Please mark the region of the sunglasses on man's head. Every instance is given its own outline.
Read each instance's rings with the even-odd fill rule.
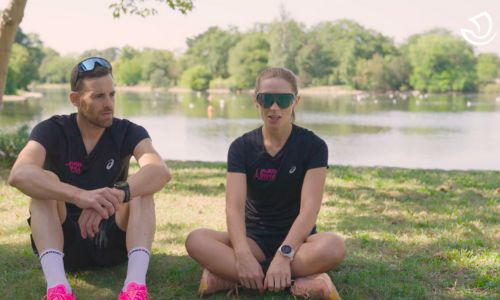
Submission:
[[[257,101],[262,107],[267,108],[269,108],[276,102],[279,107],[283,109],[287,108],[292,104],[296,97],[296,95],[292,93],[259,93],[255,96]]]
[[[94,69],[98,66],[111,70],[112,68],[111,64],[105,59],[100,57],[91,57],[81,61],[78,65],[78,69],[79,73],[89,72],[94,71]]]

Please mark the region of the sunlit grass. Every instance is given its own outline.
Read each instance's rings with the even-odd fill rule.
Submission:
[[[494,190],[499,187],[500,172],[452,172],[382,168],[330,167],[328,175],[323,205],[318,222],[319,231],[336,231],[345,237],[349,254],[341,266],[330,273],[343,299],[498,299],[500,290],[500,256],[499,252],[500,236],[499,214],[500,196]],[[157,228],[148,280],[153,299],[194,299],[201,270],[186,254],[183,243],[188,233],[195,228],[204,227],[225,230],[224,203],[225,179],[225,165],[220,163],[168,162],[174,173],[174,179],[156,196]],[[0,287],[6,299],[37,299],[44,293],[45,283],[37,260],[31,253],[28,228],[26,223],[28,198],[5,185],[5,172],[0,172]],[[69,278],[77,297],[81,299],[115,299],[126,273],[126,265],[113,268],[69,274]],[[285,293],[276,295],[268,294],[267,299],[292,299]],[[258,294],[243,292],[241,299],[261,298]],[[213,298],[225,299],[224,293]]]

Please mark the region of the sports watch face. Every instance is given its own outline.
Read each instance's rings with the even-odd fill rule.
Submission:
[[[291,246],[287,245],[282,245],[280,250],[282,250],[280,251],[284,254],[289,254],[293,251],[292,250]]]

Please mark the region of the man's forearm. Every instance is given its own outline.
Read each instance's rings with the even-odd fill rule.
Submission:
[[[75,195],[79,193],[80,189],[71,185],[60,182],[56,175],[44,170],[37,166],[26,165],[14,170],[9,178],[9,184],[15,187],[25,194],[32,198],[42,200],[55,200],[73,203]]]
[[[170,179],[171,175],[169,171],[166,166],[162,165],[153,164],[149,164],[140,168],[138,172],[130,176],[127,181],[129,185],[131,194],[131,198],[139,196],[151,195],[161,190]]]

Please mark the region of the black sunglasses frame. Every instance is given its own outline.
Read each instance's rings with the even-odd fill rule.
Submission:
[[[263,107],[267,109],[270,108],[275,102],[281,109],[285,109],[289,107],[290,107],[297,97],[298,96],[292,93],[258,93],[256,96],[256,101]]]

